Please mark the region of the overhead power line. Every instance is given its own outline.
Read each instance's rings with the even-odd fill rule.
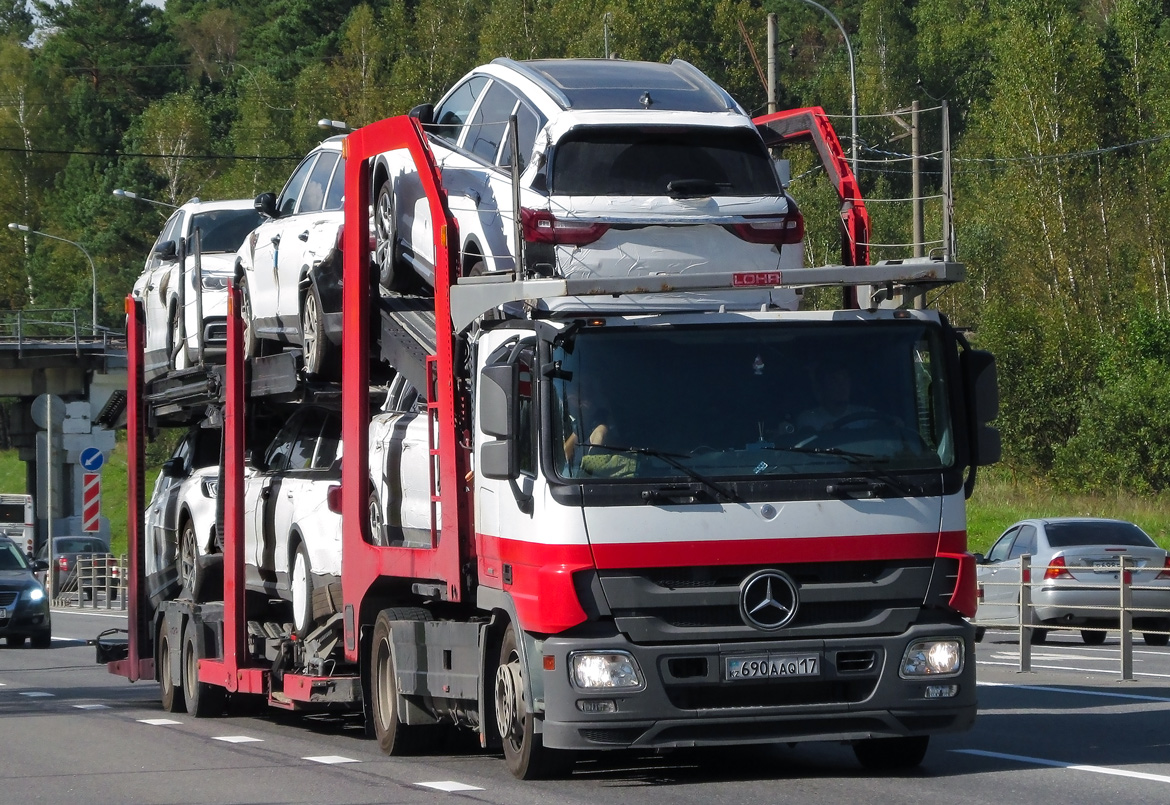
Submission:
[[[223,160],[252,161],[299,161],[304,155],[278,156],[244,155],[189,154],[185,155],[124,152],[116,152],[112,153],[75,150],[63,150],[30,148],[6,147],[0,146],[0,152],[60,155],[72,155],[95,156],[119,158],[125,157],[212,161]]]

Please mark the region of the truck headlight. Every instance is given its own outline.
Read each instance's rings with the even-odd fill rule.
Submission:
[[[570,677],[576,688],[584,690],[594,690],[619,688],[628,689],[641,689],[644,684],[636,661],[633,656],[625,652],[610,652],[604,653],[582,652],[569,655]]]
[[[963,642],[956,638],[937,638],[915,641],[909,645],[902,659],[900,670],[900,677],[907,678],[925,676],[943,676],[959,674],[963,667]]]

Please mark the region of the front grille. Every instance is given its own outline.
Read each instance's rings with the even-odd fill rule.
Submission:
[[[872,650],[862,650],[858,651],[839,651],[836,655],[836,668],[839,673],[858,673],[873,670],[877,661],[877,652]]]
[[[7,607],[15,603],[19,594],[19,591],[0,590],[0,607]]]
[[[916,620],[930,589],[933,575],[937,580],[946,576],[934,573],[934,559],[917,560],[808,563],[771,566],[790,575],[799,590],[800,604],[795,618],[783,629],[767,633],[746,624],[740,613],[740,586],[745,578],[762,566],[742,566],[640,569],[599,572],[598,577],[617,626],[635,642],[671,643],[700,640],[807,639],[903,633]]]
[[[643,728],[613,728],[611,729],[583,729],[578,732],[584,739],[592,743],[603,744],[630,745],[644,734]]]

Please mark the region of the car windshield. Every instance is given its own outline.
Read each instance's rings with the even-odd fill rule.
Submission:
[[[191,230],[199,229],[202,253],[227,253],[236,252],[248,234],[262,222],[260,214],[253,209],[220,209],[197,213],[193,218]]]
[[[561,338],[552,348],[552,394],[553,452],[561,477],[686,479],[698,472],[705,478],[764,478],[943,470],[955,463],[941,333],[936,325],[917,320],[871,322],[810,322],[780,327],[774,323],[694,328],[586,328]]]
[[[1100,545],[1146,547],[1157,547],[1151,538],[1137,526],[1131,523],[1106,521],[1099,522],[1087,521],[1048,523],[1045,529],[1049,545],[1053,548],[1063,548],[1079,546]]]
[[[24,557],[16,546],[8,540],[0,544],[0,571],[9,570],[22,570],[28,567]]]
[[[686,182],[710,187],[707,195],[728,196],[776,196],[780,194],[779,184],[770,159],[759,137],[754,131],[684,127],[582,127],[567,134],[556,146],[551,156],[548,177],[550,191],[555,195],[614,196],[665,196],[671,192],[670,183]]]

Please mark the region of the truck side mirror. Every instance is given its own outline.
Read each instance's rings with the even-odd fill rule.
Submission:
[[[996,366],[994,356],[989,352],[981,350],[966,350],[961,357],[964,377],[968,390],[968,397],[971,409],[968,413],[972,421],[972,463],[977,466],[987,466],[1000,460],[1002,452],[1000,435],[997,429],[987,424],[998,416],[999,401]]]
[[[279,217],[276,205],[276,197],[274,193],[266,192],[257,196],[254,201],[254,208],[257,212],[266,217],[272,219]]]
[[[514,436],[517,430],[515,402],[518,383],[518,368],[513,364],[495,364],[484,368],[478,393],[480,413],[480,427],[488,435],[497,439],[483,443],[480,450],[478,471],[485,477],[500,480],[513,479],[519,477],[519,460]]]
[[[155,247],[153,252],[155,257],[162,261],[173,261],[177,259],[178,255],[177,245],[174,240],[167,240],[160,243]]]

